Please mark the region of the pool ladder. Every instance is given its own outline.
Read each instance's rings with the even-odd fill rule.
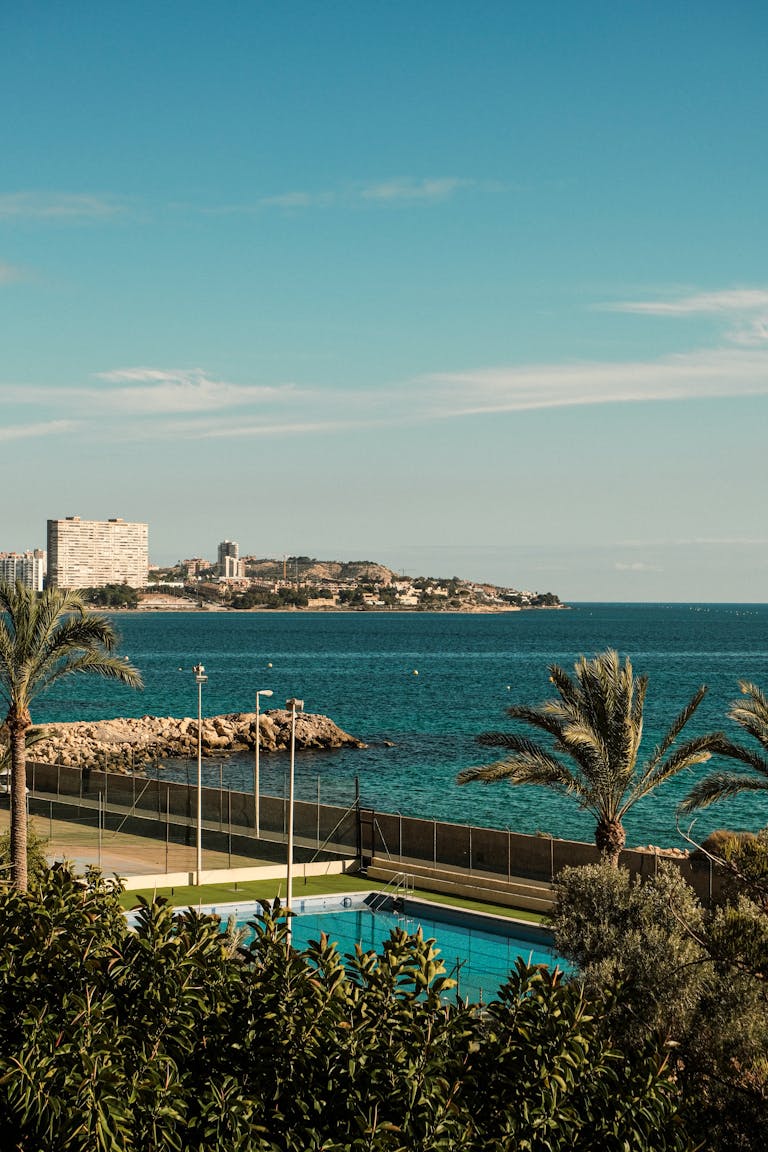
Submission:
[[[391,878],[384,888],[372,894],[369,904],[370,909],[374,914],[379,911],[391,900],[393,908],[399,919],[407,923],[409,918],[402,914],[398,905],[414,893],[414,876],[401,871]]]

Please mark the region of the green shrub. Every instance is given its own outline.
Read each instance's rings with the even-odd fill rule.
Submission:
[[[532,1152],[663,1152],[691,1147],[678,1114],[679,1092],[663,1051],[651,1043],[621,1051],[610,1041],[602,1011],[577,984],[564,983],[558,974],[519,963],[497,1001],[484,1010],[456,1001],[432,942],[395,930],[379,954],[358,950],[344,962],[324,935],[302,952],[292,949],[276,909],[266,909],[247,948],[221,930],[216,919],[190,911],[178,916],[163,902],[142,906],[132,931],[121,914],[116,890],[91,871],[82,880],[55,866],[29,894],[0,891],[0,1117],[15,1149],[39,1152],[151,1152],[155,1150],[243,1152],[462,1152],[528,1149]]]

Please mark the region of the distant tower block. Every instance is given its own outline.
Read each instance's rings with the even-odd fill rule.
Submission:
[[[239,546],[237,542],[226,540],[219,543],[217,566],[219,576],[225,579],[239,579],[245,576],[245,562],[239,559]]]
[[[148,575],[148,524],[134,523],[117,518],[104,521],[83,520],[77,516],[47,521],[48,582],[49,586],[75,589],[101,586],[112,583],[122,583],[138,588],[146,586]]]

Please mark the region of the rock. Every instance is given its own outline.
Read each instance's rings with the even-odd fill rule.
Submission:
[[[197,753],[198,727],[196,719],[145,716],[137,719],[132,718],[55,724],[47,730],[48,738],[35,748],[33,759],[45,763],[60,763],[100,769],[107,764],[110,769],[139,772],[160,758],[184,758]],[[204,751],[218,755],[253,749],[256,737],[256,713],[235,713],[202,719],[201,740]],[[329,717],[299,713],[296,723],[296,749],[332,749],[346,747],[365,748],[363,743],[342,730]],[[266,752],[287,750],[290,739],[290,713],[285,710],[272,710],[259,715],[260,750]]]

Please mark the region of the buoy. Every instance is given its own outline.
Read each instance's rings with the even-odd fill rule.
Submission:
[[[273,665],[270,661],[267,665],[268,668],[272,668]]]
[[[413,675],[418,676],[419,674],[418,670],[413,669]]]

